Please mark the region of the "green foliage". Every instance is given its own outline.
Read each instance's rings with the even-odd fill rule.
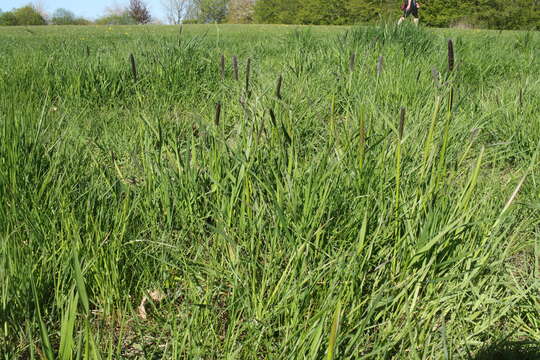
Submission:
[[[86,25],[90,24],[90,21],[85,19],[81,17],[76,17],[74,13],[66,9],[60,8],[53,13],[51,20],[52,25]]]
[[[197,19],[186,19],[181,22],[186,25],[193,24],[198,24],[201,22]]]
[[[127,11],[120,14],[115,14],[107,15],[97,19],[95,22],[98,25],[132,25],[136,24],[136,22],[134,18],[130,16],[130,15]]]
[[[400,16],[399,2],[391,0],[259,0],[256,5],[255,17],[262,23],[309,24],[339,24],[372,23],[376,22],[383,18],[396,18]],[[422,23],[431,26],[445,27],[452,26],[480,27],[506,29],[531,29],[540,27],[540,3],[527,0],[506,1],[502,0],[432,0],[421,3],[420,14]]]
[[[194,0],[194,4],[198,17],[199,23],[221,23],[226,19],[229,0]]]
[[[44,17],[32,6],[28,5],[17,9],[15,9],[9,12],[5,12],[0,14],[0,25],[46,25],[47,23]]]
[[[32,6],[24,6],[13,11],[14,14],[17,20],[17,25],[46,25],[46,21],[42,15]]]
[[[51,23],[55,25],[70,25],[74,23],[75,19],[75,14],[72,12],[68,10],[63,8],[59,8],[54,12],[51,19]]]
[[[4,12],[0,14],[0,25],[8,26],[12,26],[17,25],[17,19],[14,13],[12,12]]]

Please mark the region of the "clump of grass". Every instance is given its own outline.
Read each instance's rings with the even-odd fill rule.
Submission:
[[[219,41],[212,25],[185,26],[180,42],[177,28],[157,27],[129,30],[142,35],[119,39],[100,28],[36,28],[31,38],[20,28],[1,30],[0,95],[0,240],[0,347],[4,358],[104,359],[127,358],[271,358],[410,359],[449,357],[474,357],[484,343],[495,343],[507,334],[516,339],[535,339],[540,330],[535,297],[539,288],[533,270],[537,265],[538,194],[534,185],[539,176],[540,137],[538,96],[540,65],[530,56],[537,34],[525,50],[513,52],[515,33],[463,32],[463,47],[455,40],[463,67],[448,74],[448,86],[434,87],[428,71],[442,60],[440,51],[423,52],[428,44],[448,45],[444,30],[385,26],[346,29],[318,27],[292,34],[283,27],[219,25]],[[219,80],[219,56],[224,53],[258,60],[246,67],[246,84]],[[135,45],[144,60],[144,92],[125,91],[127,56]],[[384,67],[377,76],[365,76],[356,70],[366,61],[373,74],[378,55],[384,54]],[[147,298],[153,288],[166,295],[158,302]],[[358,56],[353,73],[349,57],[352,48]],[[87,59],[83,45],[100,51]],[[350,31],[338,44],[334,35]],[[81,45],[81,33],[94,35]],[[136,316],[141,303],[146,316]],[[275,80],[282,75],[280,92]]]

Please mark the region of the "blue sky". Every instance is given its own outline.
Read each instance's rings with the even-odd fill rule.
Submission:
[[[57,8],[64,8],[73,12],[78,16],[82,16],[89,19],[94,19],[103,15],[106,8],[116,5],[124,5],[130,1],[128,0],[54,0],[39,0],[36,2],[40,3],[48,14],[52,14]],[[143,0],[148,6],[153,17],[165,21],[164,11],[160,0]],[[29,3],[33,2],[33,0],[2,0],[0,3],[0,7],[2,11],[6,11],[23,6]]]

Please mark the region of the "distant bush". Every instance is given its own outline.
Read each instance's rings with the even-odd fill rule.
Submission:
[[[26,6],[13,10],[10,12],[5,12],[0,15],[0,25],[46,25],[47,23],[44,17],[31,5]]]
[[[390,0],[257,0],[255,4],[253,16],[258,23],[311,24],[345,24],[372,23],[389,16],[395,19],[400,15],[399,5],[402,1]],[[523,0],[506,1],[502,0],[432,0],[428,1],[418,0],[422,5],[420,9],[420,22],[426,25],[439,27],[458,26],[465,26],[495,29],[534,29],[540,27],[540,7],[537,1]]]
[[[0,25],[6,26],[10,26],[17,25],[17,20],[13,12],[2,12],[4,13],[0,14]]]
[[[47,23],[44,17],[32,6],[28,5],[17,9],[13,12],[17,20],[17,25],[46,25]]]
[[[66,9],[60,8],[53,13],[51,20],[51,24],[56,25],[87,25],[91,23],[90,21],[84,18],[80,17],[76,17],[74,13]]]
[[[182,21],[183,24],[196,24],[201,23],[196,19],[187,19]]]
[[[128,12],[125,12],[121,14],[113,14],[105,16],[101,18],[97,19],[95,23],[98,25],[135,25],[136,23],[135,19],[134,19],[130,16]]]

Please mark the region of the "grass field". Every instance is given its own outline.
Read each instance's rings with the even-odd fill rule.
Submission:
[[[539,359],[540,316],[540,33],[428,29],[410,26],[328,27],[195,25],[179,27],[20,27],[0,29],[0,355],[5,359],[493,359],[498,351],[513,359]],[[448,70],[448,38],[453,40],[454,67]],[[237,56],[238,80],[234,76],[233,56]]]

